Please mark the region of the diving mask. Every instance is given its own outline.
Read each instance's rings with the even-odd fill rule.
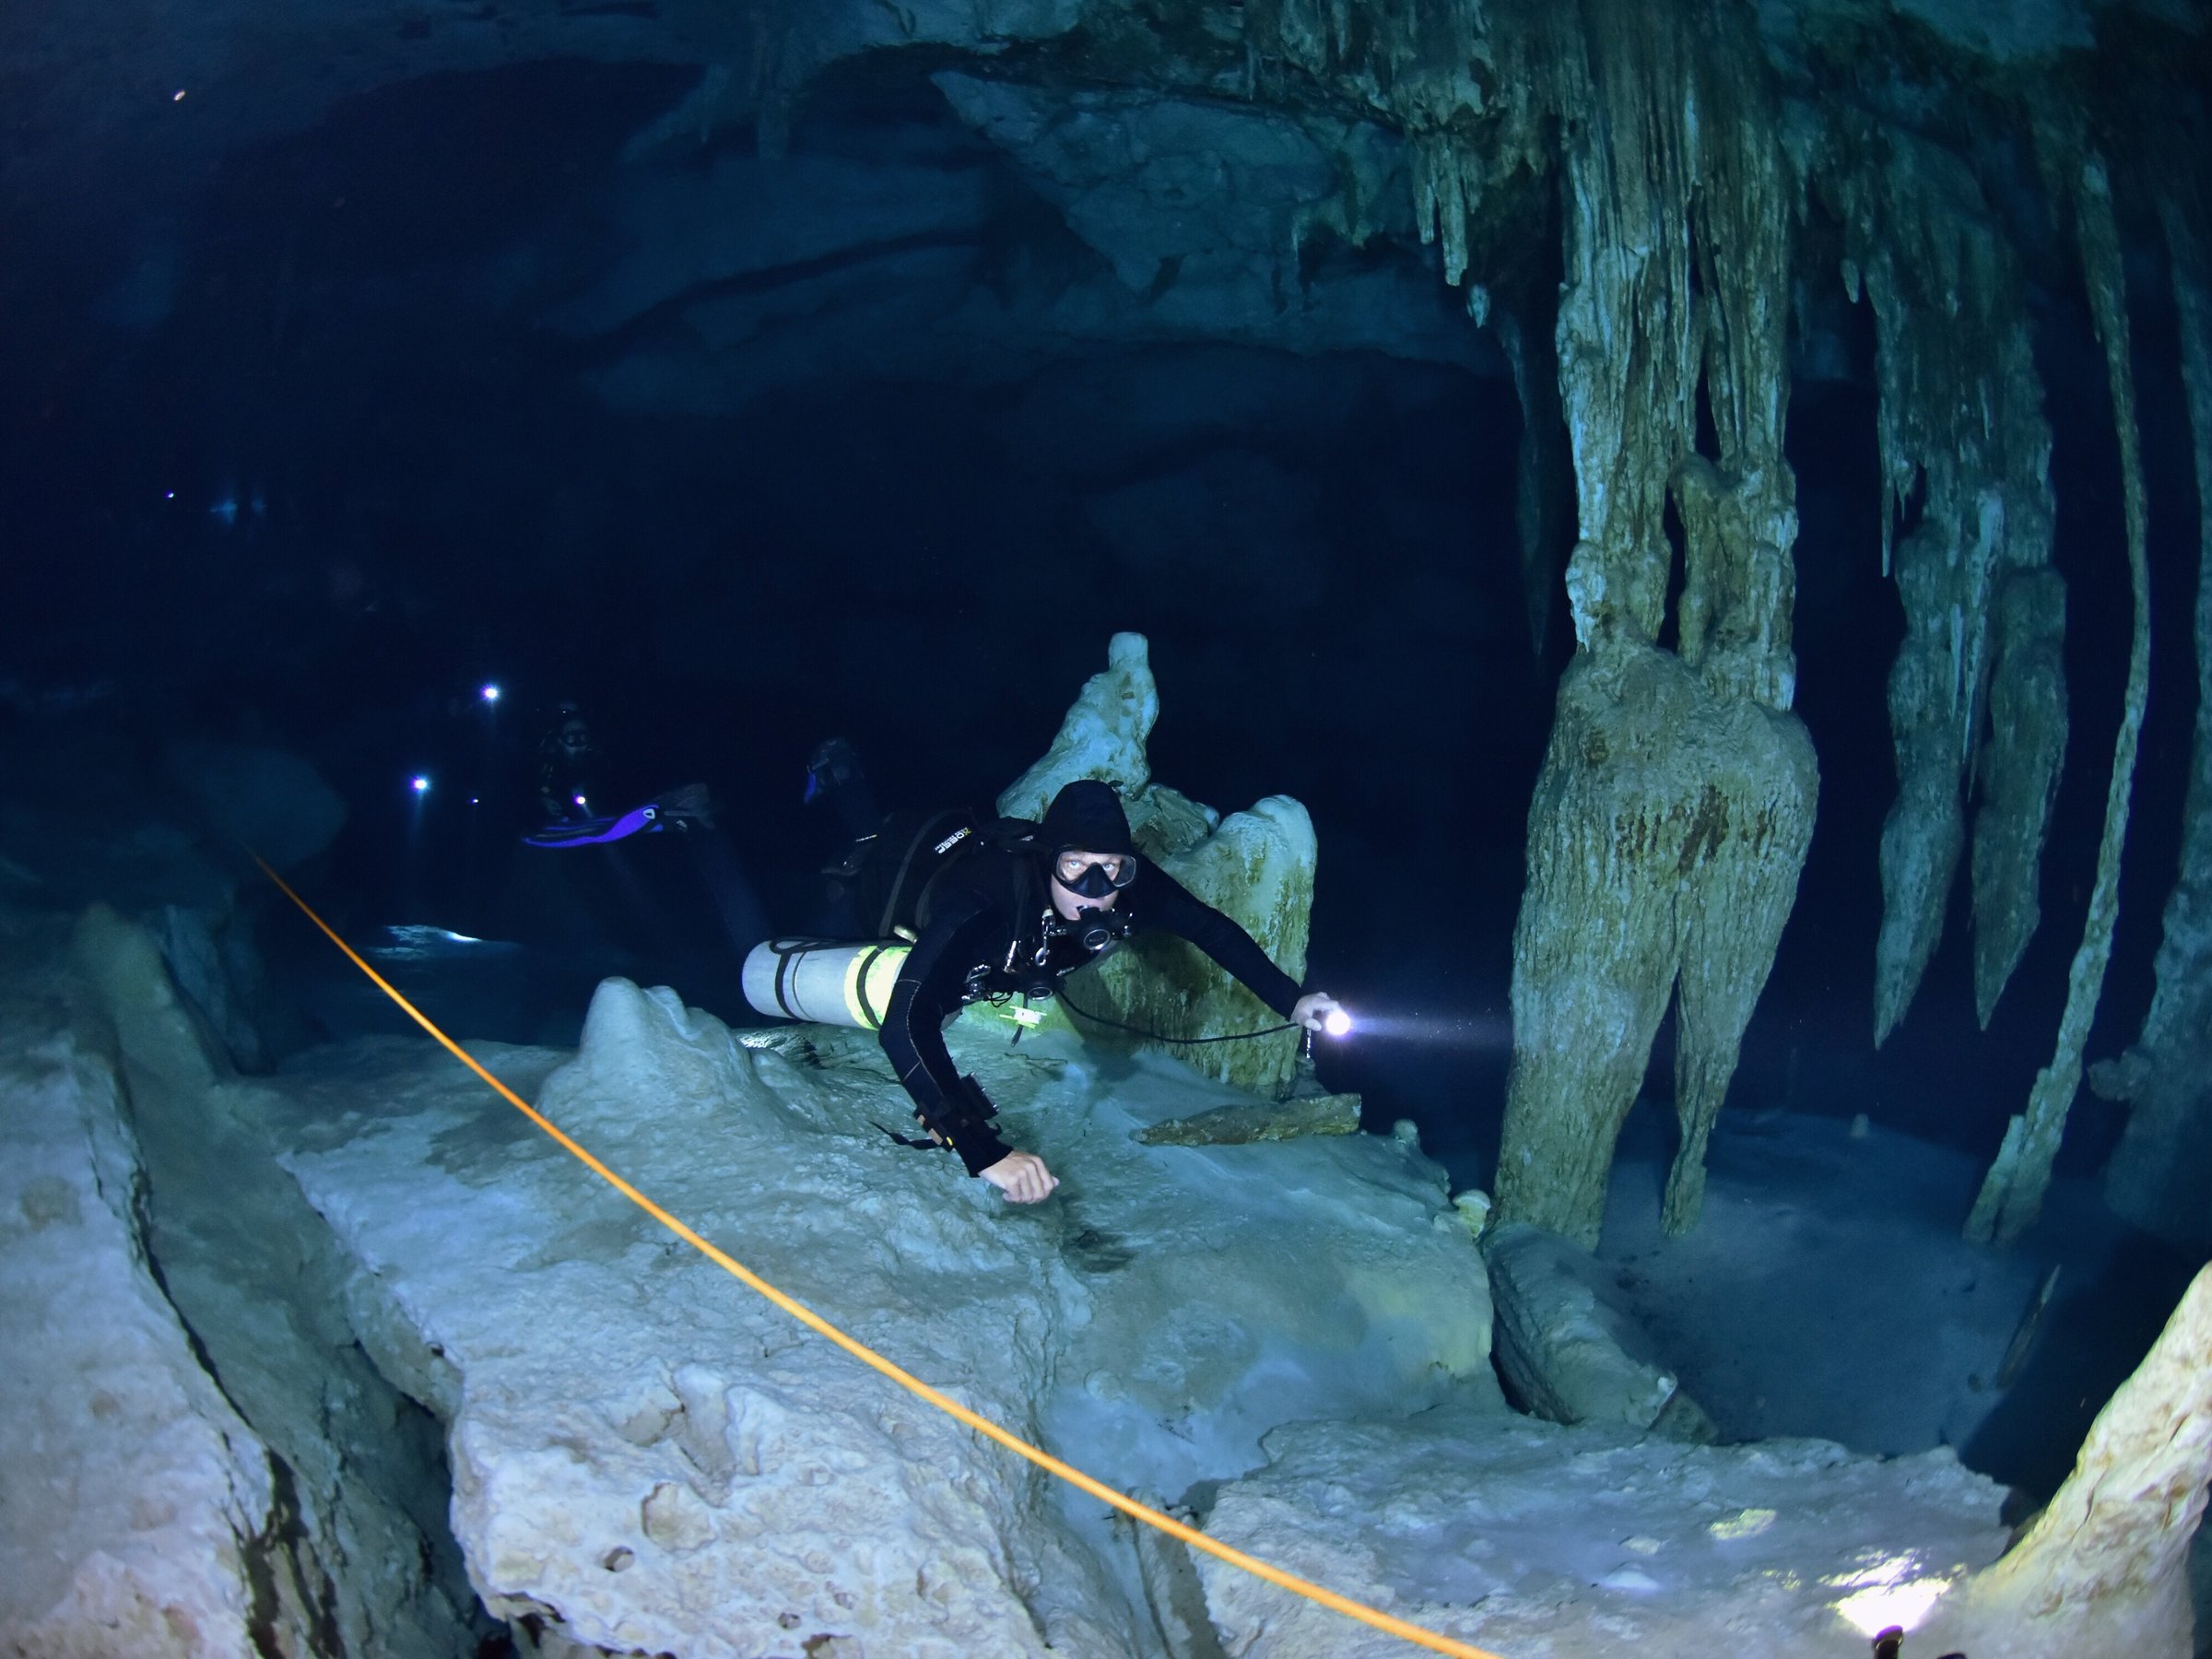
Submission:
[[[1061,887],[1081,898],[1101,900],[1134,882],[1137,872],[1137,860],[1126,854],[1114,855],[1103,864],[1085,863],[1079,852],[1062,852],[1055,860],[1054,878]]]

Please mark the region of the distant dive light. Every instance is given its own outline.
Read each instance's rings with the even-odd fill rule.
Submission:
[[[573,796],[573,804],[580,808],[588,809],[588,803],[586,798],[582,794],[578,794]]]
[[[495,683],[487,683],[481,688],[479,695],[486,704],[496,704],[501,696],[500,688]]]
[[[1353,1020],[1349,1014],[1341,1008],[1334,1008],[1326,1015],[1324,1021],[1324,1029],[1326,1034],[1332,1037],[1344,1037],[1353,1030]]]
[[[426,794],[430,786],[430,781],[427,774],[416,774],[411,781],[412,791],[418,797]]]

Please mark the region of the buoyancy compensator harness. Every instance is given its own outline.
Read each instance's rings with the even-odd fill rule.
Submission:
[[[782,936],[756,946],[744,964],[743,985],[747,1003],[765,1016],[879,1030],[909,948],[927,926],[944,879],[982,847],[1009,853],[1020,888],[1012,898],[1017,925],[1003,959],[976,961],[964,976],[961,1003],[1043,1000],[1054,995],[1059,979],[1106,954],[1128,935],[1128,920],[1112,911],[1084,910],[1073,923],[1060,917],[1050,902],[1037,850],[1038,826],[958,808],[930,813],[894,813],[877,834],[858,843],[837,874],[848,881],[864,924],[872,924],[873,937],[860,941]]]
[[[973,963],[963,984],[962,1004],[1019,996],[1031,999],[1050,998],[1062,977],[1112,951],[1130,933],[1128,918],[1110,910],[1084,909],[1074,922],[1061,917],[1050,900],[1041,857],[1039,826],[1023,819],[996,818],[958,809],[935,813],[907,825],[889,825],[875,857],[888,868],[877,912],[878,937],[917,938],[932,920],[933,902],[946,877],[981,849],[1010,853],[1020,888],[1011,898],[1018,926],[1002,960]]]

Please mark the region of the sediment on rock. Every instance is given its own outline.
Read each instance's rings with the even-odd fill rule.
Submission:
[[[1235,1145],[1357,1133],[1359,1125],[1360,1097],[1355,1094],[1321,1094],[1261,1105],[1231,1104],[1190,1117],[1156,1124],[1140,1131],[1137,1137],[1145,1146]]]

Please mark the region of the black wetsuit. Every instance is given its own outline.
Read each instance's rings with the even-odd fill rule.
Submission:
[[[900,974],[880,1032],[881,1044],[916,1106],[915,1115],[932,1137],[957,1151],[971,1174],[978,1174],[1011,1152],[990,1125],[992,1107],[976,1084],[959,1074],[944,1041],[943,1026],[964,1004],[993,994],[1035,993],[1105,954],[1087,948],[1071,930],[1055,937],[1048,879],[1040,853],[1026,845],[986,844],[976,847],[933,882],[918,940]],[[1300,988],[1273,963],[1244,930],[1140,855],[1136,878],[1118,894],[1112,912],[1134,931],[1159,928],[1189,940],[1287,1020],[1300,994]],[[1018,820],[1006,820],[1000,832],[1028,828]]]

